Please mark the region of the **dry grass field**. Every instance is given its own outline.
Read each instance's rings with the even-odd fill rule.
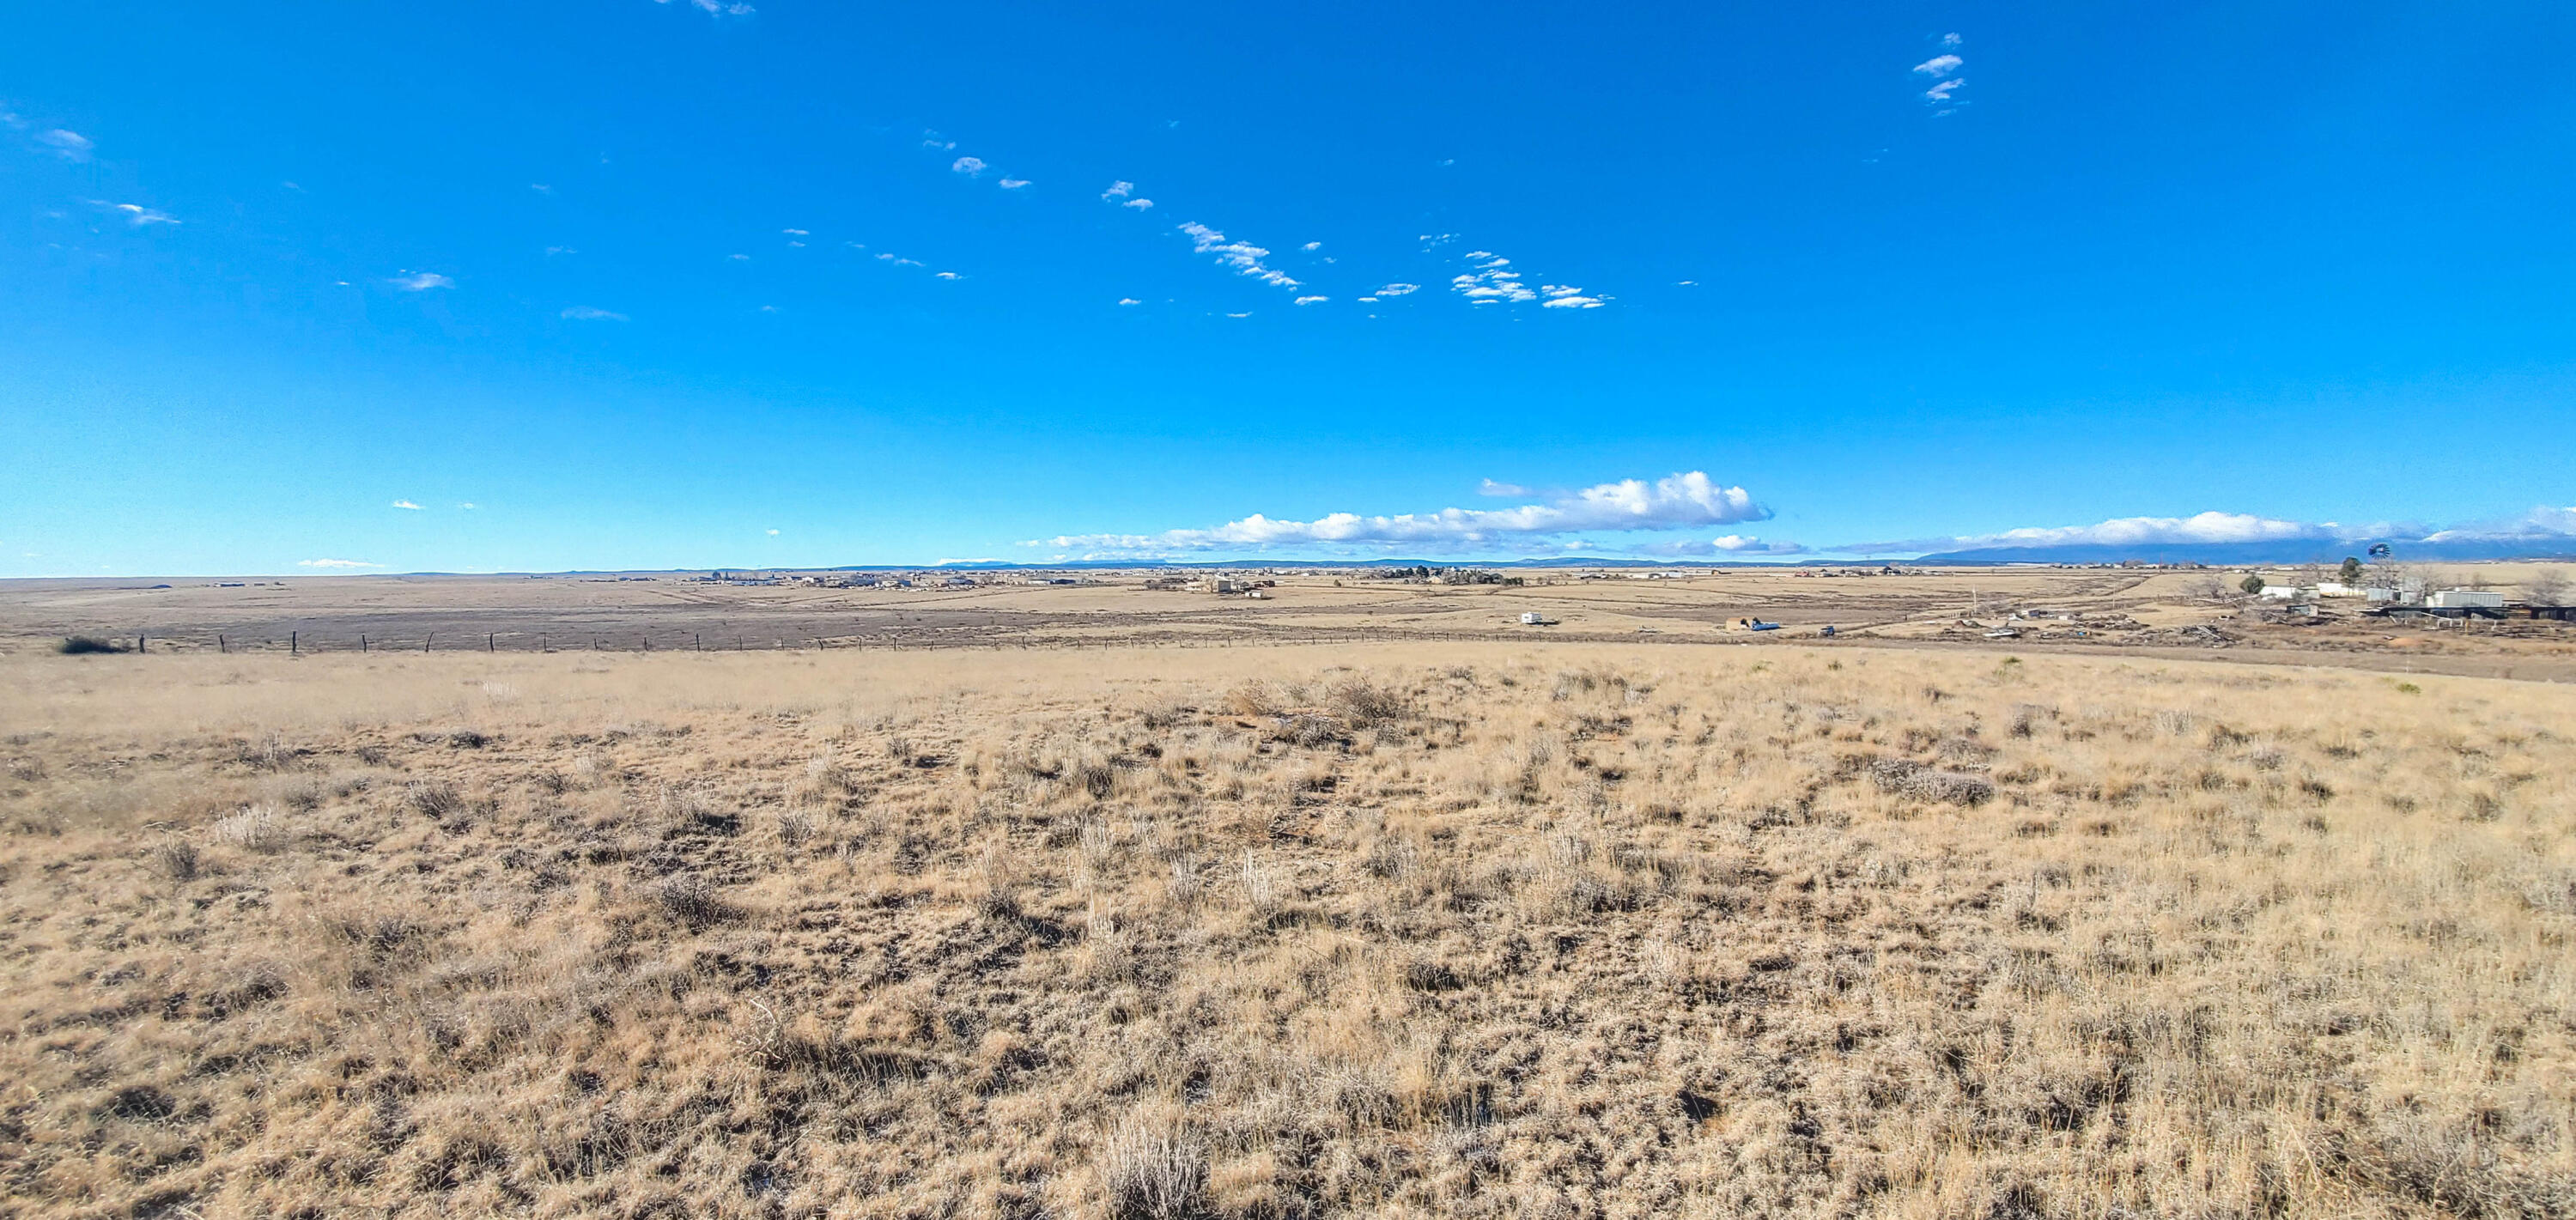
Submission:
[[[0,1216],[2093,1216],[2576,1216],[2576,687],[2210,663],[1916,650],[1418,642],[1399,646],[602,655],[9,656],[0,678]]]

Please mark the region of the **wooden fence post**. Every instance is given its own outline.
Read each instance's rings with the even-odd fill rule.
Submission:
[[[218,638],[219,654],[223,654],[228,653],[228,647],[224,636],[219,633]]]
[[[430,651],[432,642],[434,639],[434,632],[425,634],[423,651],[426,653]]]
[[[290,631],[290,651],[291,655],[300,655],[299,633],[295,631]]]

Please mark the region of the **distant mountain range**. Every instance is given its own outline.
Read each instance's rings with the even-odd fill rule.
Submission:
[[[2347,556],[2366,557],[2372,545],[2387,543],[2398,562],[2528,559],[2576,559],[2576,538],[2558,534],[2428,539],[2279,540],[2236,543],[2092,544],[2039,547],[2000,547],[1932,553],[1905,562],[1918,565],[1961,566],[2036,563],[2198,563],[2211,566],[2279,565],[2315,562],[2334,563]]]

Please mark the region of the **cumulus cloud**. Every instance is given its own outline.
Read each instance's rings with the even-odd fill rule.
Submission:
[[[298,561],[298,566],[321,569],[362,569],[384,567],[381,563],[338,558],[318,558]]]
[[[1445,508],[1431,513],[1371,516],[1340,511],[1311,521],[1279,520],[1257,514],[1211,528],[1170,530],[1155,534],[1069,535],[1027,543],[1034,546],[1139,553],[1174,553],[1217,550],[1254,551],[1285,547],[1326,546],[1386,547],[1432,545],[1473,548],[1511,547],[1587,531],[1625,532],[1684,529],[1767,519],[1771,514],[1742,487],[1721,485],[1695,470],[1652,481],[1632,479],[1598,485],[1513,508],[1494,509]]]
[[[2540,537],[2545,538],[2576,537],[2576,507],[2538,506],[2519,516],[2499,521],[2487,521],[2426,533],[2421,541],[2440,542]]]
[[[573,306],[562,310],[560,316],[566,319],[592,321],[611,321],[624,322],[630,320],[627,315],[589,306]]]
[[[1301,286],[1301,282],[1260,262],[1271,253],[1268,249],[1243,242],[1229,240],[1224,233],[1196,222],[1186,222],[1177,227],[1192,239],[1194,252],[1213,256],[1223,265],[1233,268],[1237,274],[1256,278],[1267,284],[1292,290]]]
[[[1944,33],[1940,41],[1942,46],[1946,48],[1956,48],[1962,44],[1962,37],[1957,33]]]
[[[81,134],[67,129],[52,129],[38,134],[33,138],[39,143],[58,155],[75,162],[89,161],[95,146],[94,142]]]
[[[1398,282],[1386,284],[1375,291],[1375,295],[1382,297],[1394,297],[1406,295],[1418,291],[1420,286],[1415,284]]]
[[[164,211],[133,203],[118,203],[102,200],[91,200],[93,205],[119,215],[135,228],[156,224],[177,225],[183,223]]]
[[[954,172],[973,177],[980,176],[988,167],[986,162],[974,156],[961,156],[954,160],[950,168]]]
[[[1135,306],[1143,303],[1138,299],[1127,297],[1123,297],[1116,303],[1121,306]]]
[[[1633,554],[1672,557],[1722,557],[1805,554],[1811,548],[1792,542],[1767,540],[1751,535],[1729,534],[1708,539],[1685,539],[1637,545],[1626,549]]]
[[[1522,304],[1537,302],[1548,308],[1587,309],[1602,307],[1609,298],[1572,285],[1544,284],[1533,290],[1508,258],[1487,250],[1473,250],[1462,256],[1472,269],[1451,278],[1451,290],[1474,304]],[[1410,286],[1390,285],[1380,290],[1382,296],[1401,286],[1410,292]]]
[[[1963,61],[1959,55],[1944,53],[1915,66],[1912,71],[1936,77],[1944,77],[1962,65]]]
[[[1858,544],[1834,549],[1863,551],[1912,550],[1970,550],[2091,546],[2130,546],[2328,540],[2353,534],[2332,523],[2312,523],[2209,510],[2189,517],[2135,517],[2112,519],[2089,525],[2020,528],[1989,534],[1923,538]]]
[[[1105,201],[1114,201],[1130,197],[1135,189],[1135,184],[1124,180],[1115,181],[1099,196]]]
[[[406,291],[414,292],[453,287],[455,282],[444,274],[425,272],[399,274],[387,281],[394,286]]]
[[[391,507],[398,509],[413,511],[422,511],[422,506],[414,502],[404,499],[399,499],[392,502]]]

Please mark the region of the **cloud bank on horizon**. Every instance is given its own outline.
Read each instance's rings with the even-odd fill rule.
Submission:
[[[1173,529],[1151,534],[1083,534],[1031,540],[1022,545],[1087,550],[1095,554],[1148,556],[1219,551],[1260,552],[1320,546],[1342,550],[1432,546],[1484,550],[1558,549],[1562,541],[1587,532],[1667,531],[1766,520],[1773,514],[1741,486],[1723,486],[1699,470],[1654,480],[1630,479],[1600,484],[1517,507],[1498,509],[1443,508],[1434,512],[1375,516],[1339,511],[1308,521],[1276,519],[1258,513],[1211,528]]]
[[[1353,557],[1411,549],[1429,555],[1613,555],[1666,559],[1753,560],[1800,555],[1920,555],[2179,548],[2309,543],[2342,545],[2386,540],[2442,547],[2576,544],[2576,507],[2539,507],[2517,517],[2438,530],[2413,524],[2313,522],[2213,510],[2177,517],[2133,516],[2080,525],[2022,527],[1992,532],[1817,546],[1738,533],[1622,541],[1596,535],[1641,534],[1683,535],[1706,527],[1770,520],[1774,512],[1741,486],[1722,485],[1699,470],[1652,480],[1627,479],[1569,491],[1541,489],[1485,478],[1476,489],[1477,495],[1531,501],[1504,509],[1444,508],[1433,512],[1378,515],[1339,511],[1310,520],[1280,519],[1257,513],[1212,527],[1168,529],[1160,532],[1069,534],[1025,541],[1023,546],[1082,553],[1084,559],[1150,558],[1186,555],[1322,553]]]

